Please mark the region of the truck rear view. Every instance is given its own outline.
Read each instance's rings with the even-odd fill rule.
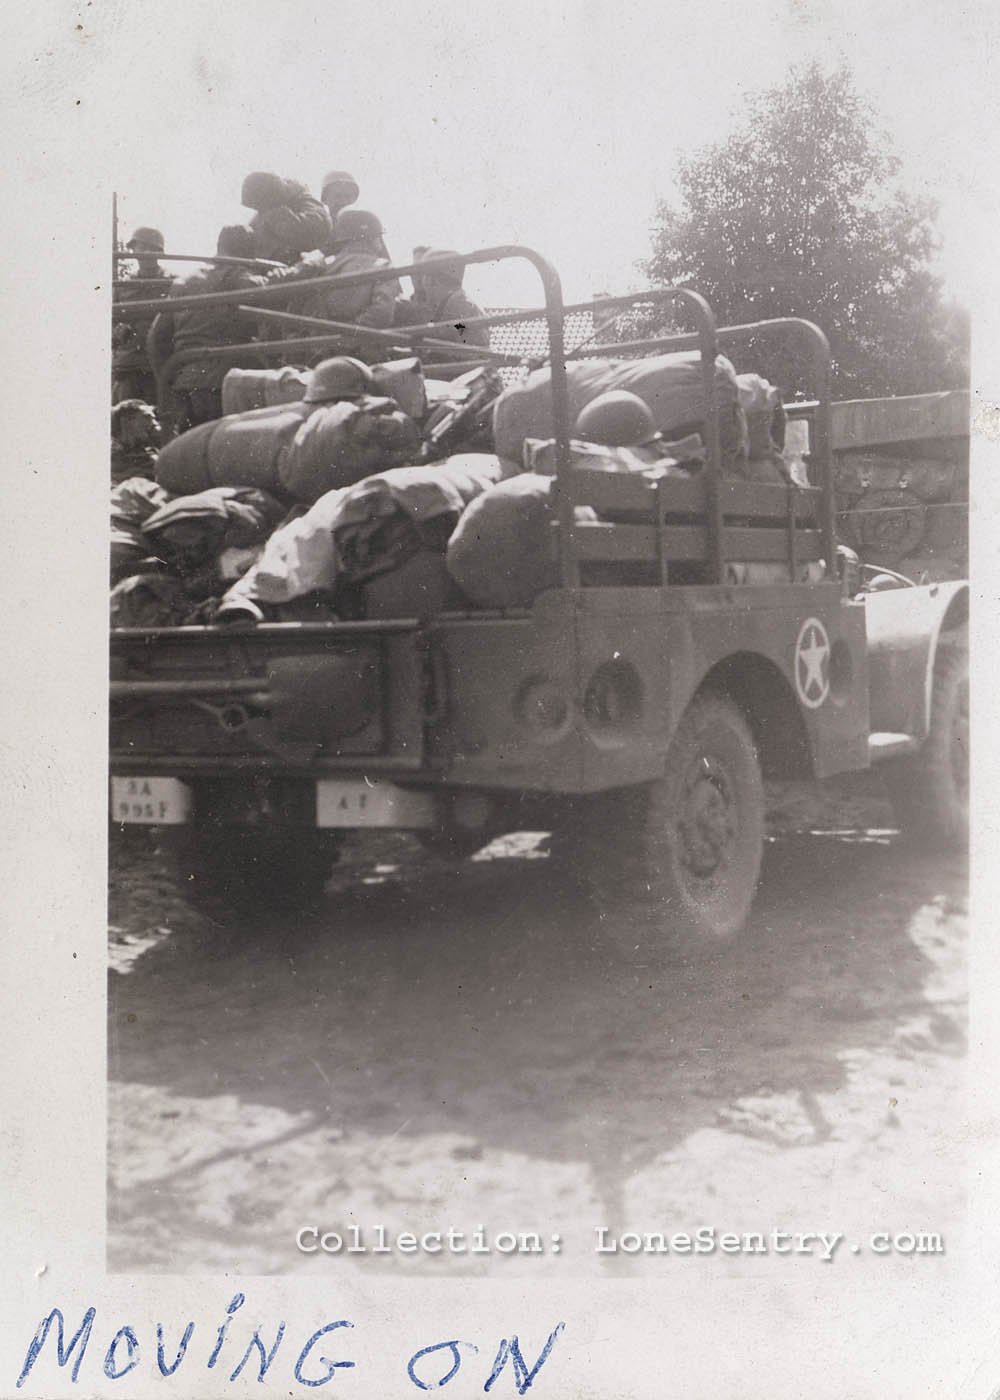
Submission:
[[[716,330],[708,305],[689,291],[659,293],[693,320],[697,330],[624,347],[614,360],[590,346],[566,356],[559,278],[536,253],[492,248],[467,260],[526,256],[542,273],[549,335],[549,364],[499,396],[484,453],[482,413],[466,426],[480,438],[451,444],[493,463],[493,478],[440,529],[414,506],[415,541],[390,570],[344,578],[360,553],[332,528],[331,554],[341,571],[336,590],[310,592],[291,608],[264,609],[257,626],[206,624],[117,628],[112,635],[112,818],[187,832],[182,859],[195,888],[221,889],[227,899],[319,890],[346,830],[382,827],[413,830],[447,852],[474,849],[502,830],[553,829],[581,876],[644,885],[677,930],[715,939],[738,931],[750,910],[763,848],[763,776],[819,777],[866,767],[871,758],[865,600],[841,565],[830,454],[829,358],[821,332],[801,320]],[[765,433],[766,458],[749,458],[732,365],[746,337],[800,336],[814,356],[816,384],[808,484],[787,473],[777,429]],[[657,358],[679,364],[695,386],[694,409],[643,442],[594,444],[571,436],[591,388],[618,382],[638,389],[652,415],[665,413],[671,379],[646,372]],[[316,511],[335,522],[375,477],[323,494],[286,536],[297,540]],[[459,454],[382,474],[398,504],[403,482],[440,484]],[[891,675],[876,697],[886,730],[899,729],[901,696]],[[931,666],[949,599],[931,606],[922,664]],[[506,525],[477,554],[495,503]],[[930,721],[923,711],[903,736],[919,747]],[[436,328],[410,328],[410,349]],[[472,542],[478,574],[459,558]]]

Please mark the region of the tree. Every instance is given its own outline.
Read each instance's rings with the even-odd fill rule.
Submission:
[[[834,393],[841,398],[933,391],[966,383],[967,327],[961,314],[943,303],[941,281],[930,264],[937,246],[934,201],[909,195],[897,186],[900,163],[877,128],[874,110],[857,94],[846,64],[826,73],[816,63],[793,72],[784,86],[747,98],[745,117],[726,140],[679,159],[676,175],[680,201],[658,205],[652,257],[641,266],[655,285],[693,288],[705,294],[722,325],[786,316],[802,316],[822,326],[830,341],[834,364]],[[813,392],[803,360],[788,347],[766,363],[755,346],[740,367],[766,371],[787,391]]]

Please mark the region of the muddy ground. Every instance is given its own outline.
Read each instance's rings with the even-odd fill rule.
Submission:
[[[132,1272],[373,1273],[454,1275],[647,1274],[663,1270],[661,1257],[597,1254],[595,1230],[839,1231],[865,1251],[872,1231],[940,1231],[950,1256],[962,1251],[966,874],[961,858],[912,850],[895,830],[878,782],[869,777],[773,791],[771,833],[754,918],[735,945],[640,963],[611,936],[650,917],[636,906],[596,911],[557,878],[536,835],[508,837],[461,865],[447,864],[395,833],[353,839],[319,906],[305,914],[228,919],[192,908],[147,829],[111,836],[108,1268]],[[539,1232],[543,1253],[301,1253],[294,1237],[303,1225],[348,1236],[352,1224],[372,1246],[376,1224],[397,1231]]]

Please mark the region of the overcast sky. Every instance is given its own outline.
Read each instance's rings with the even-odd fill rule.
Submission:
[[[920,0],[769,0],[655,4],[624,0],[577,0],[573,3],[382,1],[377,5],[246,0],[235,3],[49,0],[30,9],[4,7],[8,113],[35,110],[34,129],[45,137],[37,169],[65,167],[96,238],[109,238],[111,191],[117,189],[122,225],[155,224],[175,251],[210,252],[219,226],[249,217],[238,201],[242,178],[251,169],[270,169],[317,187],[325,169],[351,169],[363,189],[358,205],[378,212],[397,262],[417,243],[469,249],[508,241],[529,243],[554,260],[570,297],[625,290],[640,281],[634,263],[649,253],[649,228],[658,197],[669,195],[676,156],[725,135],[745,91],[775,84],[797,60],[847,58],[906,163],[907,184],[942,200],[943,264],[954,292],[968,301],[985,250],[983,170],[996,164],[998,103],[989,83],[1000,24],[994,5],[952,6]],[[470,273],[472,292],[488,303],[538,300],[533,274]]]

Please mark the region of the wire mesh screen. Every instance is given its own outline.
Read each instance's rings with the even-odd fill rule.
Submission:
[[[526,361],[533,359],[547,359],[549,350],[548,328],[544,317],[540,316],[529,320],[489,327],[490,348],[495,351],[517,356]],[[580,343],[592,340],[594,332],[594,318],[592,312],[570,312],[565,317],[564,338],[566,353],[570,352]],[[517,367],[504,366],[499,370],[506,386],[523,378],[524,371]],[[484,314],[491,315],[507,314],[518,308],[492,308]]]

